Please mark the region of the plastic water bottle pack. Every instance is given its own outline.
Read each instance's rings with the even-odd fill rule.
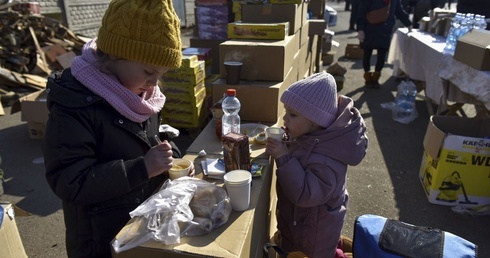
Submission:
[[[384,108],[392,111],[392,116],[394,120],[401,123],[406,124],[410,123],[418,117],[418,113],[415,105],[417,90],[415,84],[411,81],[402,81],[397,88],[397,92],[396,97],[394,102],[384,103],[380,104]]]
[[[449,30],[448,35],[446,39],[446,44],[444,50],[449,53],[453,54],[455,50],[456,44],[458,39],[473,29],[486,29],[487,23],[484,16],[476,14],[469,13],[463,14],[465,13],[456,13],[451,22],[451,26]]]

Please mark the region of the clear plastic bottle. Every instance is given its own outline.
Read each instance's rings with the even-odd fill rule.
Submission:
[[[227,89],[226,93],[226,97],[223,99],[222,104],[223,115],[222,120],[222,135],[225,135],[231,132],[239,134],[240,132],[240,120],[239,111],[241,107],[240,102],[236,96],[236,89]]]
[[[451,20],[451,26],[446,39],[445,51],[452,53],[454,52],[461,24],[461,20],[465,17],[460,13],[456,13],[455,17]]]
[[[485,30],[487,26],[487,23],[485,19],[485,16],[477,14],[475,16],[475,21],[473,25],[474,30],[475,29],[478,29]]]
[[[460,33],[457,37],[457,39],[462,36],[469,32],[472,29],[473,25],[473,19],[474,15],[471,13],[467,13],[465,17],[462,21],[461,24],[461,28]]]

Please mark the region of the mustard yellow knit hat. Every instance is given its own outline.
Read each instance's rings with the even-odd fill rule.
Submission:
[[[180,21],[173,7],[172,0],[112,0],[109,5],[102,20],[102,25],[98,32],[97,45],[103,52],[117,57],[150,65],[165,67],[178,68],[181,64],[182,55],[180,31]]]

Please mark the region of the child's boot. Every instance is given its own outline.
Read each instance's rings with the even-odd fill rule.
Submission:
[[[341,248],[344,252],[345,253],[352,253],[353,251],[353,240],[346,236],[342,235],[341,236]]]

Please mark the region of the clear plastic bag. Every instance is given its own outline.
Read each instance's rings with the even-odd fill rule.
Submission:
[[[115,240],[112,245],[116,253],[133,248],[151,239],[168,245],[180,243],[180,236],[196,236],[206,234],[226,223],[232,210],[229,198],[225,190],[221,187],[201,179],[186,177],[182,177],[175,180],[167,180],[159,191],[149,198],[130,213],[133,221],[125,230],[127,230]]]

